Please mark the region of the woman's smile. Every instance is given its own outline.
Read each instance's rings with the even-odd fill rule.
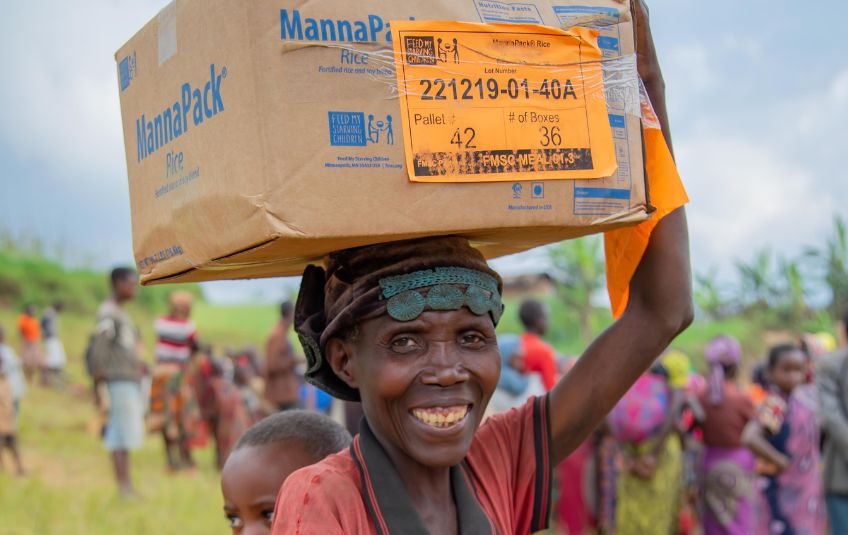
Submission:
[[[414,408],[409,411],[417,421],[429,427],[437,429],[447,429],[461,426],[465,422],[466,418],[472,407],[471,403],[466,405],[439,406],[435,406],[423,408]]]

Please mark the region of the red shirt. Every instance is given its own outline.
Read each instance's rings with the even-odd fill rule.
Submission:
[[[458,514],[460,533],[500,534],[529,533],[546,529],[550,508],[551,485],[549,401],[546,397],[530,399],[524,406],[491,417],[481,425],[463,462],[451,469],[452,488]],[[274,516],[273,535],[381,535],[426,533],[423,523],[412,505],[398,475],[366,424],[349,449],[331,456],[316,464],[297,471],[286,479],[278,497]]]
[[[549,391],[555,386],[557,378],[557,369],[554,349],[537,335],[533,333],[527,332],[522,335],[522,346],[524,350],[524,362],[526,371],[539,373],[546,390]]]

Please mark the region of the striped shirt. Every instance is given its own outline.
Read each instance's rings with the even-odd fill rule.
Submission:
[[[154,324],[154,328],[157,335],[157,342],[155,346],[155,353],[158,362],[173,362],[182,363],[186,362],[191,354],[192,345],[196,337],[196,328],[193,321],[165,316],[157,319]]]

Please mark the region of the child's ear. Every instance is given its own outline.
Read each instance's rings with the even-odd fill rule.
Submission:
[[[325,351],[326,358],[331,368],[336,375],[350,387],[356,389],[358,388],[355,371],[352,362],[350,345],[345,341],[339,338],[332,338],[327,343]]]

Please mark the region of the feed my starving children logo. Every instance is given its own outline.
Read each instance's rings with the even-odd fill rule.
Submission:
[[[436,65],[439,63],[451,63],[460,64],[459,47],[458,39],[454,38],[450,39],[436,38],[432,36],[404,36],[404,51],[406,64],[418,66],[423,65]]]
[[[328,120],[330,142],[331,146],[361,146],[382,144],[387,145],[394,145],[394,128],[392,115],[388,114],[384,116],[359,112],[347,112],[329,111]]]

